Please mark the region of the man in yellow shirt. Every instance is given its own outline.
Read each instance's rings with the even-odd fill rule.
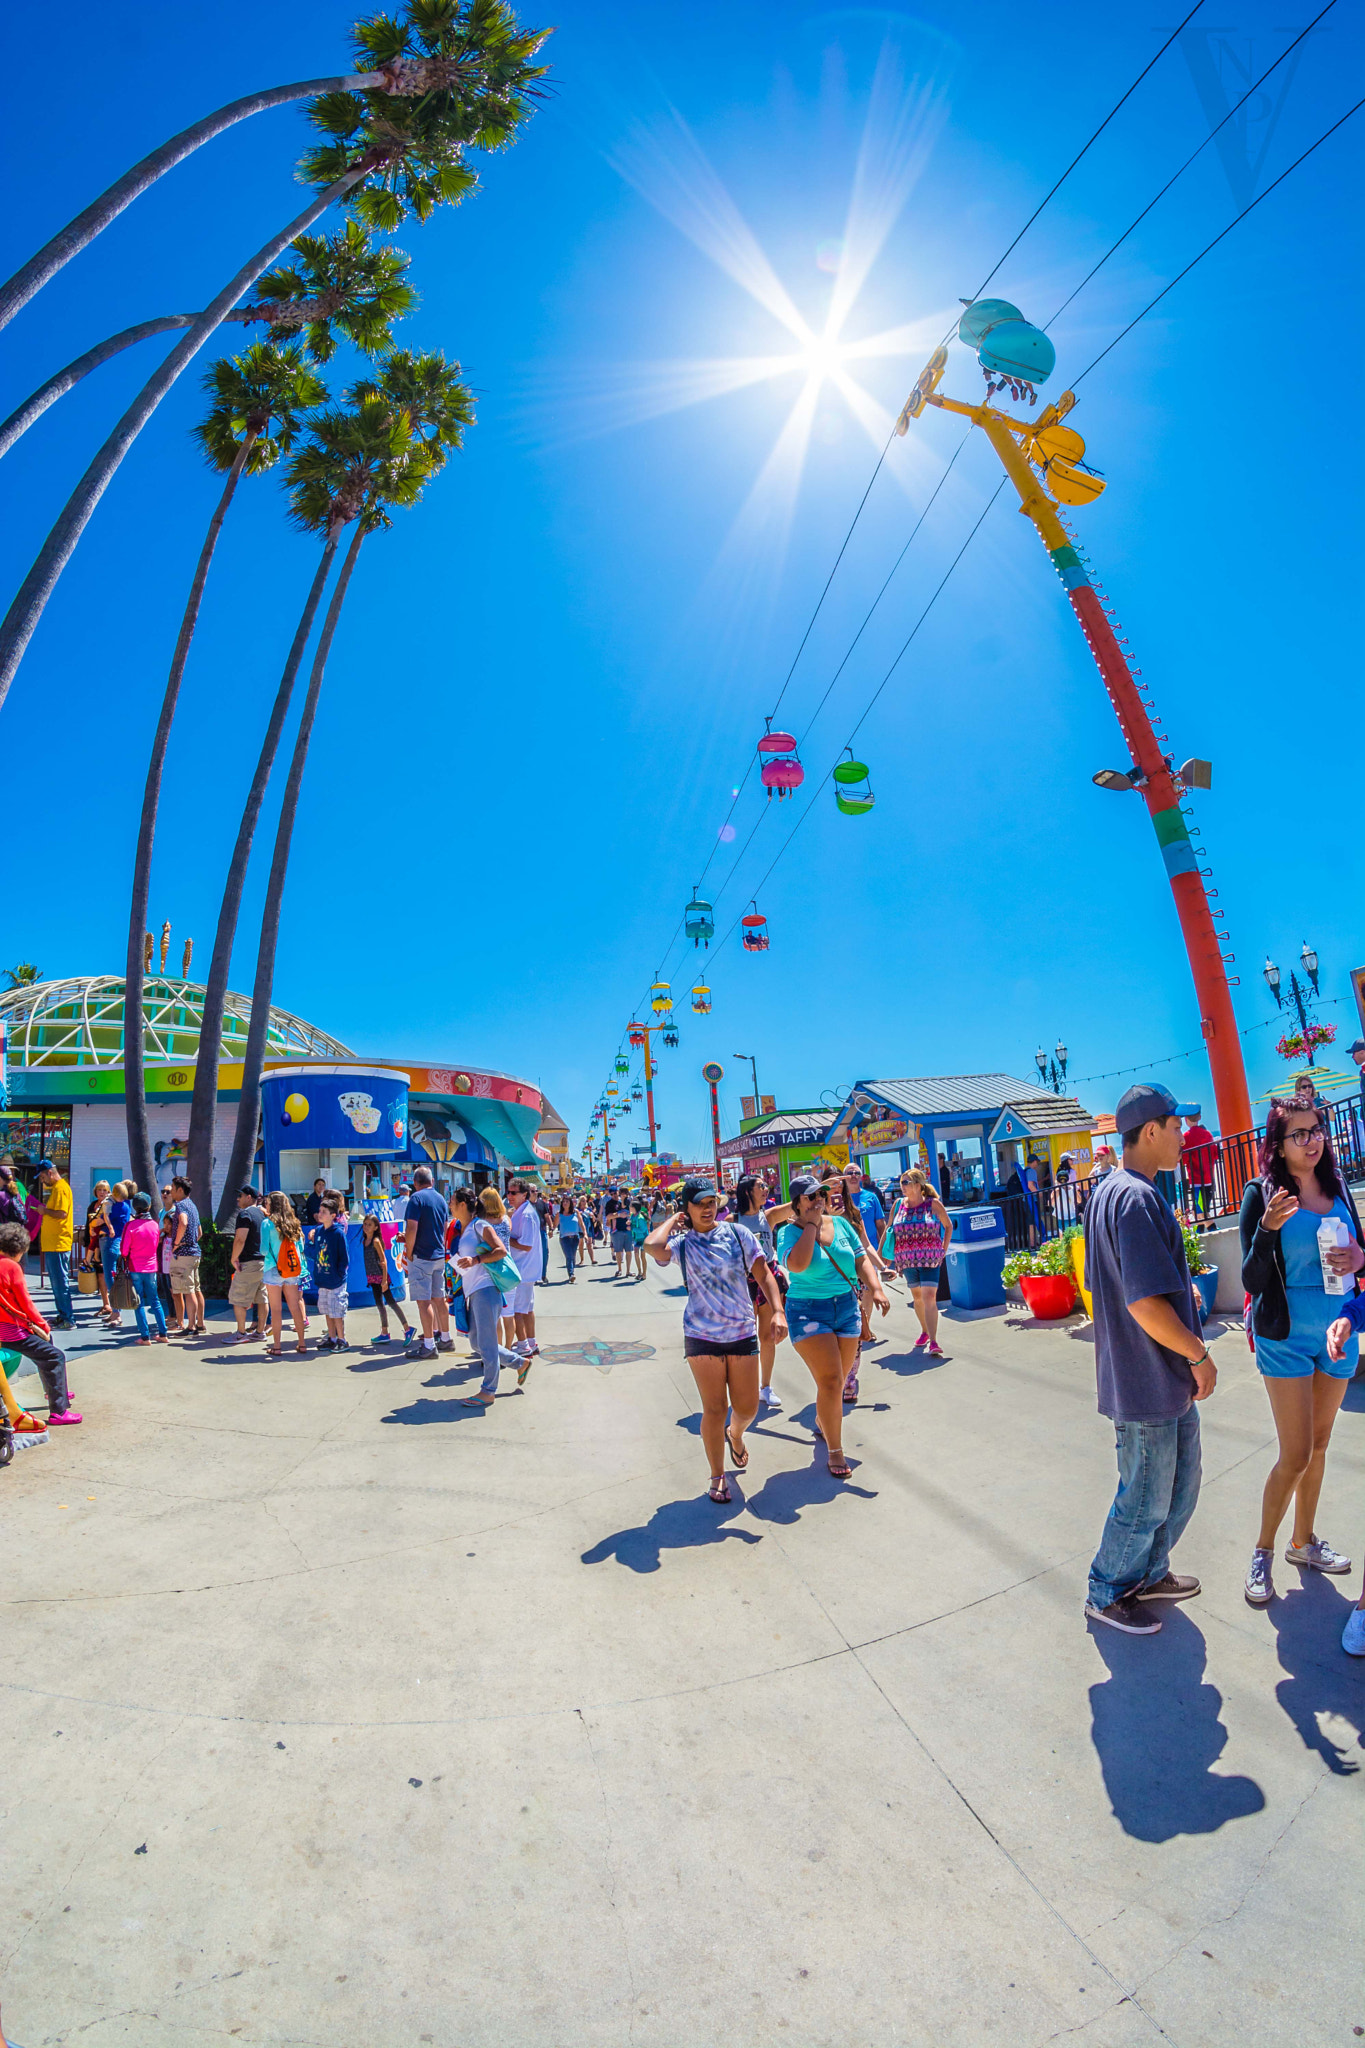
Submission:
[[[70,1261],[74,1238],[74,1207],[72,1190],[49,1158],[40,1162],[39,1179],[46,1197],[40,1237],[40,1249],[58,1312],[52,1327],[74,1329],[70,1286]]]

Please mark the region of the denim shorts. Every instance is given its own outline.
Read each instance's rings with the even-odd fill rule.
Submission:
[[[849,1291],[834,1297],[821,1299],[798,1298],[790,1294],[785,1305],[792,1341],[826,1334],[855,1339],[860,1334],[861,1320],[858,1297]]]
[[[1286,1290],[1290,1316],[1290,1336],[1280,1340],[1257,1335],[1255,1342],[1255,1364],[1264,1377],[1309,1378],[1316,1372],[1343,1379],[1353,1378],[1359,1359],[1359,1338],[1352,1333],[1339,1362],[1328,1359],[1325,1330],[1344,1313],[1348,1296],[1328,1296],[1324,1290],[1313,1288],[1290,1288]]]
[[[445,1272],[446,1262],[443,1255],[433,1259],[410,1258],[407,1267],[408,1292],[414,1301],[445,1301]]]
[[[932,1288],[936,1290],[938,1285],[940,1269],[937,1265],[920,1267],[916,1266],[903,1269],[902,1276],[911,1288]]]

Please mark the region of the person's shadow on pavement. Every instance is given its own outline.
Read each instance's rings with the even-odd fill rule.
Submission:
[[[1266,1803],[1262,1790],[1250,1777],[1217,1775],[1212,1768],[1226,1745],[1227,1735],[1219,1719],[1223,1695],[1203,1678],[1207,1652],[1203,1635],[1183,1610],[1163,1604],[1160,1611],[1164,1626],[1159,1638],[1134,1638],[1103,1627],[1092,1628],[1092,1640],[1112,1675],[1090,1689],[1092,1735],[1115,1816],[1126,1834],[1144,1842],[1165,1842],[1177,1835],[1213,1833],[1229,1821],[1260,1812]]]
[[[678,1500],[660,1505],[646,1524],[613,1533],[580,1555],[583,1564],[598,1564],[610,1558],[640,1574],[659,1570],[663,1550],[698,1547],[734,1538],[750,1545],[763,1541],[761,1536],[746,1530],[725,1528],[724,1522],[743,1511],[747,1502],[736,1488],[728,1505],[718,1505],[705,1496]]]
[[[840,1495],[852,1495],[865,1500],[877,1498],[875,1490],[860,1486],[851,1480],[835,1480],[828,1472],[824,1449],[820,1445],[818,1459],[809,1466],[774,1472],[767,1477],[759,1490],[750,1496],[747,1503],[750,1513],[757,1519],[791,1526],[800,1521],[803,1509],[832,1502]]]
[[[1290,1582],[1284,1595],[1274,1600],[1266,1611],[1277,1632],[1277,1649],[1281,1665],[1289,1675],[1276,1686],[1276,1698],[1297,1729],[1306,1747],[1316,1752],[1335,1775],[1353,1775],[1360,1769],[1359,1761],[1320,1727],[1320,1715],[1335,1715],[1355,1729],[1358,1740],[1362,1731],[1362,1695],[1360,1666],[1340,1649],[1340,1637],[1353,1602],[1330,1579],[1311,1569],[1296,1573],[1294,1567],[1283,1567],[1302,1583]]]

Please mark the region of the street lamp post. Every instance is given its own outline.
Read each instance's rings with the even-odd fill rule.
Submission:
[[[1313,1049],[1309,1041],[1310,1018],[1308,1012],[1308,991],[1299,981],[1296,973],[1291,969],[1287,993],[1282,991],[1282,979],[1279,967],[1267,955],[1263,975],[1279,1009],[1283,1009],[1288,1003],[1292,1003],[1297,1013],[1305,1043],[1306,1055],[1311,1063]],[[1315,998],[1319,991],[1319,964],[1316,952],[1305,939],[1300,957],[1312,987],[1312,994]]]
[[[658,1027],[634,1022],[628,1028],[628,1036],[633,1037],[638,1035],[643,1041],[645,1083],[650,1155],[651,1161],[657,1164],[657,1129],[655,1115],[653,1083],[656,1070],[652,1057],[651,1032]]]
[[[757,1081],[756,1064],[756,1056],[734,1053],[733,1057],[746,1061],[751,1065],[753,1088],[753,1097],[755,1108],[755,1115],[759,1115],[760,1105],[760,1100]]]
[[[1059,1038],[1052,1056],[1047,1055],[1041,1047],[1035,1052],[1035,1062],[1042,1082],[1051,1087],[1053,1093],[1059,1096],[1063,1094],[1065,1086],[1068,1060],[1068,1050],[1064,1042]]]

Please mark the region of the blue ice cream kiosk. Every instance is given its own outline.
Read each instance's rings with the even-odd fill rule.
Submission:
[[[312,1063],[268,1069],[262,1080],[262,1116],[266,1189],[310,1188],[319,1175],[330,1185],[344,1186],[350,1178],[352,1162],[406,1157],[409,1144],[408,1073],[375,1065]],[[351,1306],[369,1305],[371,1298],[365,1274],[360,1223],[352,1222],[347,1229],[349,1252],[348,1289]],[[310,1245],[305,1242],[305,1295],[315,1294]],[[402,1293],[402,1280],[385,1245],[391,1280]]]

